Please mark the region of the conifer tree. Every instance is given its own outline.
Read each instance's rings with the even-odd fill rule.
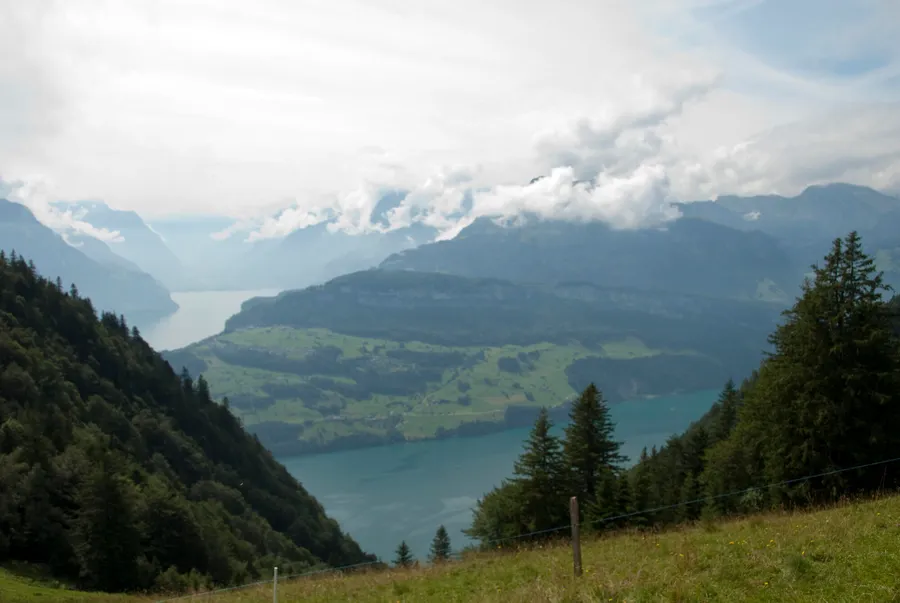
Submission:
[[[632,481],[630,485],[632,504],[634,511],[644,511],[652,507],[650,473],[651,467],[649,466],[650,460],[646,447],[644,447],[639,458],[639,462],[631,473]],[[631,518],[630,524],[641,525],[647,523],[648,519],[647,515],[636,515]]]
[[[407,568],[412,566],[414,562],[414,558],[408,545],[404,539],[396,549],[396,556],[394,562],[394,566],[402,568]]]
[[[757,452],[761,475],[755,476],[757,482],[775,482],[891,458],[900,446],[900,414],[896,409],[900,387],[897,368],[898,346],[882,296],[886,288],[870,257],[863,252],[859,236],[853,231],[844,240],[836,239],[822,266],[813,266],[814,278],[807,279],[794,306],[785,313],[786,322],[778,327],[770,339],[776,351],[763,363],[754,386],[743,404],[740,422],[732,437],[742,438],[748,445],[732,446],[734,453],[752,450],[755,442],[764,442]],[[868,471],[834,474],[770,492],[775,501],[836,495],[850,489],[877,487],[883,476],[883,467]]]
[[[712,434],[714,441],[720,441],[725,439],[729,436],[737,421],[737,412],[739,401],[739,394],[732,379],[728,379],[717,401],[719,412]]]
[[[614,440],[614,425],[609,414],[609,407],[600,392],[592,382],[573,404],[570,413],[570,424],[566,427],[563,454],[564,462],[570,474],[570,493],[578,497],[583,508],[595,507],[594,513],[604,517],[610,513],[603,509],[596,509],[597,505],[614,508],[614,480],[626,458],[619,452],[621,443]],[[597,499],[602,494],[602,500]],[[611,482],[613,487],[608,487]]]
[[[446,561],[450,558],[451,552],[451,545],[448,533],[442,524],[437,530],[431,545],[429,560],[433,563],[438,563]]]
[[[566,513],[565,472],[559,439],[549,433],[552,425],[546,408],[541,408],[526,445],[525,450],[514,465],[515,481],[519,484],[523,517],[528,523],[528,531],[536,531],[550,529],[559,525],[564,521]]]
[[[78,494],[80,509],[75,520],[75,531],[77,536],[75,550],[80,566],[80,574],[86,584],[94,588],[112,591],[123,590],[136,581],[137,559],[140,549],[140,534],[137,527],[133,488],[129,482],[114,472],[111,465],[104,459],[103,463],[90,474]]]

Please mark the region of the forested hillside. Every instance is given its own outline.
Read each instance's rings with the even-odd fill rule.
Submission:
[[[104,313],[98,320],[91,302],[38,276],[36,268],[20,257],[0,255],[0,563],[19,562],[46,566],[51,575],[89,589],[124,590],[184,587],[189,583],[241,583],[270,572],[273,565],[290,565],[292,569],[370,560],[255,438],[247,434],[225,404],[212,401],[206,381],[178,374],[120,317]]]
[[[603,394],[591,384],[571,408],[571,420],[562,439],[552,435],[546,412],[539,417],[512,478],[479,501],[470,534],[483,541],[519,536],[568,524],[567,497],[579,496],[587,526],[594,529],[667,524],[708,517],[833,501],[840,497],[900,486],[900,464],[884,462],[900,457],[900,301],[882,299],[888,291],[856,232],[837,240],[770,338],[774,350],[738,388],[730,380],[710,412],[681,435],[670,439],[660,450],[644,451],[636,465],[626,471]]]

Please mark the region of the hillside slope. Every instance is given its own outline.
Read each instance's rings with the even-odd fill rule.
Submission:
[[[875,603],[897,600],[900,590],[895,578],[900,568],[900,556],[896,552],[896,525],[900,518],[900,497],[894,496],[807,513],[780,513],[706,524],[655,534],[633,533],[583,541],[584,576],[573,580],[571,550],[566,542],[544,544],[541,549],[519,550],[508,544],[493,552],[465,556],[464,560],[437,567],[356,574],[330,574],[279,580],[279,601],[307,601],[311,603],[376,602],[390,601],[417,602],[476,601],[484,603],[529,603],[613,601],[619,603],[650,601],[792,602]],[[54,590],[0,573],[0,588],[9,594],[4,603],[88,603],[149,603],[149,599],[137,597],[89,597],[76,593]],[[214,603],[263,603],[273,600],[271,583],[207,596],[202,600]],[[412,551],[419,560],[424,558],[426,551]]]
[[[74,282],[82,294],[90,297],[96,308],[126,315],[131,324],[149,325],[179,308],[166,289],[150,275],[122,262],[118,264],[106,244],[97,240],[88,241],[90,248],[85,252],[69,244],[58,234],[38,221],[28,208],[20,204],[0,199],[0,248],[8,254],[14,251],[34,261],[42,275],[52,280],[61,277],[65,287]],[[75,240],[74,245],[85,244],[82,240]]]
[[[358,562],[369,559],[255,438],[248,435],[226,406],[212,401],[204,379],[179,378],[159,355],[114,315],[105,314],[98,320],[89,301],[72,297],[41,277],[22,259],[14,261],[0,258],[0,564],[12,562],[45,565],[54,576],[92,589],[125,590],[153,588],[183,579],[221,584],[242,582],[268,573],[275,562],[307,567]]]
[[[593,379],[602,381],[608,396],[615,402],[643,397],[718,388],[728,377],[744,375],[758,364],[769,332],[778,318],[778,305],[602,288],[580,282],[551,287],[528,286],[495,279],[476,279],[418,272],[369,270],[336,278],[325,285],[247,301],[241,312],[230,319],[223,334],[164,355],[176,367],[186,366],[192,373],[205,375],[215,396],[228,396],[234,410],[276,455],[487,431],[530,424],[539,406],[560,407]]]

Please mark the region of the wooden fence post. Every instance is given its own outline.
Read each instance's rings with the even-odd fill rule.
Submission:
[[[582,575],[581,544],[580,542],[579,519],[579,510],[577,497],[573,496],[570,500],[570,512],[571,532],[574,568],[574,574],[577,578]]]

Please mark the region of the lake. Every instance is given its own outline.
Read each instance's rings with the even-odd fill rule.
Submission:
[[[171,297],[180,307],[175,313],[152,326],[141,330],[142,338],[158,351],[178,349],[222,332],[227,319],[239,311],[242,303],[248,299],[258,296],[273,296],[279,293],[278,289],[261,290],[179,292],[172,292]]]
[[[529,430],[522,428],[484,436],[408,443],[382,447],[279,459],[286,467],[365,550],[390,561],[397,545],[405,539],[417,558],[424,560],[435,531],[440,524],[445,525],[455,546],[460,547],[468,542],[461,530],[470,526],[471,512],[478,498],[512,474],[513,462],[521,451]],[[624,402],[611,408],[617,427],[617,437],[624,442],[623,452],[634,461],[643,447],[659,446],[672,434],[679,433],[708,410],[718,395],[719,391],[703,391],[690,394]]]
[[[461,530],[469,526],[472,509],[478,498],[509,476],[529,429],[516,429],[486,436],[429,441],[292,458],[279,459],[287,468],[364,549],[389,561],[399,541],[405,539],[419,560],[426,557],[430,542],[438,525],[445,524],[456,547],[467,543]],[[710,408],[718,391],[704,391],[690,394],[624,402],[612,408],[618,438],[624,442],[623,452],[635,461],[643,446],[661,445],[670,435],[681,432]],[[227,319],[238,311],[245,300],[257,296],[274,296],[279,290],[175,292],[171,297],[181,306],[173,315],[142,331],[142,336],[157,350],[177,349],[221,332]]]

